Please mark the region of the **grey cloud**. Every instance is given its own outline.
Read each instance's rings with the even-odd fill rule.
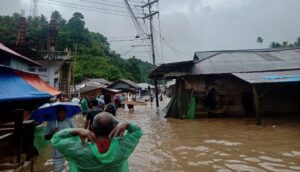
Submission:
[[[263,37],[264,41],[263,47],[265,48],[269,45],[271,41],[285,41],[294,42],[300,35],[300,20],[299,16],[300,0],[160,0],[160,13],[161,25],[163,36],[173,48],[173,49],[164,44],[164,61],[167,62],[192,59],[194,51],[199,51],[225,49],[248,49],[261,47],[256,42],[256,38],[259,36]],[[137,32],[130,18],[123,17],[91,12],[84,10],[76,10],[68,8],[53,6],[48,6],[41,3],[39,6],[39,12],[43,13],[49,17],[52,11],[56,9],[60,11],[65,19],[69,19],[75,11],[81,12],[85,15],[86,26],[92,31],[101,33],[109,38],[114,37],[130,36],[134,38]],[[0,7],[0,14],[11,14],[14,12],[20,12],[22,7],[29,10],[29,6],[23,3],[19,0],[6,0],[4,4]],[[118,50],[123,47],[121,54],[131,49],[130,43],[118,42],[112,44],[112,49]],[[155,40],[158,57],[158,61],[161,62],[159,35],[156,34]],[[149,52],[135,56],[150,61]],[[148,49],[144,47],[142,48],[137,48],[131,51],[144,51]],[[188,56],[173,50],[174,48],[189,55]],[[78,0],[76,1],[68,1],[71,2],[82,3],[82,1]],[[158,24],[155,20],[155,27],[158,31]],[[132,56],[133,53],[125,56],[126,58]]]

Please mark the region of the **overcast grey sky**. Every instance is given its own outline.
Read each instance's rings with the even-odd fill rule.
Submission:
[[[159,0],[160,19],[162,35],[166,41],[162,41],[163,45],[163,59],[162,57],[159,33],[155,32],[155,41],[157,52],[157,63],[187,60],[191,60],[195,51],[199,51],[231,49],[248,49],[261,48],[256,42],[256,38],[260,36],[264,39],[263,48],[267,48],[271,41],[275,41],[280,42],[284,41],[295,42],[297,37],[300,37],[300,0]],[[58,10],[67,21],[75,11],[81,12],[85,17],[86,26],[90,31],[99,32],[111,40],[126,39],[132,39],[138,33],[131,19],[132,18],[101,13],[94,12],[90,10],[77,9],[59,6],[47,3],[50,0],[40,0],[38,7],[39,14],[44,14],[49,20],[52,10]],[[139,59],[150,61],[149,47],[142,47],[132,48],[131,45],[139,45],[142,41],[130,42],[111,42],[111,48],[122,54],[124,58],[128,58],[134,55]],[[0,15],[9,15],[15,12],[20,12],[24,8],[26,16],[30,14],[30,8],[31,0],[1,0]],[[69,3],[73,3],[90,6],[120,11],[127,11],[118,7],[101,5],[87,2],[83,0],[55,0]],[[108,4],[124,6],[123,0],[89,0]],[[159,31],[158,17],[155,17],[154,22],[155,30]],[[130,0],[132,5],[143,0]],[[155,5],[154,10],[159,9]],[[145,26],[141,20],[142,26]],[[146,31],[150,31],[147,27]]]

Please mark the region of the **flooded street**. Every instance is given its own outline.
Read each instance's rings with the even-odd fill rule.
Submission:
[[[135,109],[135,114],[130,114],[126,111],[120,111],[119,120],[133,121],[140,125],[144,131],[144,135],[134,154],[129,159],[131,171],[218,171],[222,172],[233,171],[300,171],[300,126],[299,120],[294,122],[288,121],[281,122],[273,120],[267,121],[263,127],[256,126],[254,119],[237,118],[237,119],[228,118],[185,120],[181,120],[161,117],[159,112],[154,107],[153,109],[140,106]]]
[[[126,110],[119,110],[117,118],[121,121],[131,121],[136,123],[143,129],[144,134],[136,150],[129,160],[131,171],[136,172],[141,171],[145,172],[160,171],[185,171],[190,172],[195,171],[218,171],[222,172],[237,171],[252,171],[256,172],[267,171],[272,171],[289,172],[300,171],[300,126],[299,120],[291,120],[269,119],[265,120],[264,126],[260,127],[255,125],[255,119],[239,118],[211,118],[192,120],[182,120],[163,117],[161,110],[157,111],[153,103],[153,109],[149,106],[137,106],[134,113],[130,113]],[[44,155],[38,158],[38,168],[48,169],[49,163],[46,168],[42,160]],[[162,108],[167,104],[163,101]]]

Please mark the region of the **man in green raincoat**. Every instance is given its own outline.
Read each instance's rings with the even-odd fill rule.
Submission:
[[[67,129],[57,132],[53,137],[51,141],[56,149],[57,149],[70,161],[70,172],[90,171],[113,172],[129,172],[128,163],[128,158],[133,152],[143,134],[141,129],[137,125],[130,123],[118,123],[114,116],[106,112],[103,112],[95,116],[93,123],[93,132],[88,130],[79,128]],[[90,142],[84,143],[85,138],[89,138]],[[127,130],[126,134],[123,133]]]

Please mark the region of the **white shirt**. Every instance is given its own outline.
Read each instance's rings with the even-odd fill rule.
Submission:
[[[80,99],[76,97],[74,97],[71,101],[72,103],[79,104],[80,103]]]
[[[129,102],[131,102],[133,97],[132,95],[128,95],[127,100]]]

